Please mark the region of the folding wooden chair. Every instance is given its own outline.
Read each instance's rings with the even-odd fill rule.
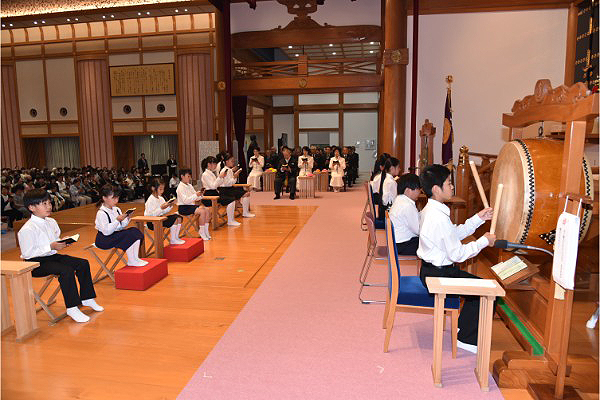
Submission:
[[[99,264],[100,268],[93,278],[93,282],[95,283],[108,277],[115,283],[114,270],[121,261],[126,267],[126,263],[123,258],[124,258],[125,252],[118,248],[112,248],[109,253],[105,260],[103,260],[98,256],[97,252],[106,250],[99,249],[94,243],[84,248],[86,251],[90,252]],[[117,257],[116,261],[109,266],[111,259],[116,255]],[[104,273],[102,276],[102,271]]]
[[[135,223],[137,227],[147,237],[147,241],[151,245],[146,249],[145,244],[140,247],[140,258],[146,257],[154,253],[156,258],[163,258],[164,242],[168,237],[169,231],[163,227],[163,222],[167,218],[164,216],[137,216],[130,219]],[[152,223],[154,230],[150,230],[147,225],[147,223]]]
[[[227,218],[226,207],[221,206],[218,202],[219,196],[204,196],[203,200],[211,200],[212,218],[212,227],[213,231],[226,224],[227,222]],[[236,200],[235,217],[238,217],[242,215],[242,207],[240,202]]]
[[[37,292],[33,290],[34,301],[40,305],[36,307],[36,313],[43,309],[49,316],[50,320],[49,325],[53,325],[67,316],[66,312],[57,316],[56,314],[48,307],[56,302],[56,297],[60,291],[60,285],[54,290],[46,302],[42,297],[48,288],[54,280],[58,278],[58,275],[51,275],[44,277],[45,281],[42,287]]]
[[[367,251],[359,277],[359,281],[361,285],[359,292],[358,297],[362,304],[382,304],[386,301],[370,300],[366,300],[362,298],[362,292],[365,286],[376,287],[386,287],[388,283],[371,283],[365,282],[373,260],[386,260],[388,256],[386,251],[388,251],[386,246],[378,246],[373,216],[370,212],[366,212],[365,218],[368,232],[369,232],[367,244]]]
[[[180,232],[180,236],[185,236],[192,237],[194,236],[193,232],[198,232],[199,228],[198,223],[198,218],[196,214],[184,215],[180,214],[183,220],[182,224],[182,228]]]
[[[415,256],[410,260],[398,255],[396,247],[393,226],[386,211],[385,225],[388,254],[388,264],[389,272],[388,293],[383,320],[383,327],[386,331],[384,343],[384,352],[388,351],[389,344],[393,327],[396,312],[400,311],[420,313],[433,314],[434,300],[434,296],[430,295],[418,276],[402,276],[400,268],[401,263],[414,263]],[[458,320],[460,301],[459,297],[446,297],[444,305],[444,314],[451,316],[452,357],[456,359],[457,346]]]

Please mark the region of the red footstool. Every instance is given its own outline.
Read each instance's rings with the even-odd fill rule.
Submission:
[[[140,290],[145,290],[147,289],[168,275],[168,260],[166,259],[145,258],[144,260],[149,262],[147,265],[142,267],[128,266],[121,268],[114,273],[115,279],[115,285],[117,289]]]
[[[194,259],[200,255],[204,252],[204,246],[202,238],[182,238],[185,242],[185,244],[177,245],[170,245],[164,248],[163,257],[170,261],[183,262],[188,262]]]

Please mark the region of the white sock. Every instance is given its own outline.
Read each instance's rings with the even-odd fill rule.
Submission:
[[[148,262],[140,259],[139,254],[140,240],[136,240],[126,251],[126,253],[128,261],[127,265],[130,266],[144,266],[148,264]]]
[[[235,220],[235,201],[228,204],[226,209],[228,222],[228,225],[233,226],[237,226],[241,224]]]
[[[93,297],[92,299],[82,300],[82,304],[83,306],[87,306],[91,308],[95,311],[100,312],[104,310],[104,308],[96,303],[95,299]]]
[[[204,240],[210,240],[210,237],[207,235],[204,224],[203,226],[202,224],[200,227],[199,225],[199,233],[200,237]]]
[[[170,228],[170,244],[174,244],[175,245],[179,244],[183,244],[186,242],[179,238],[179,232],[181,225],[177,224],[176,225],[172,225]]]
[[[66,312],[68,316],[72,318],[75,322],[79,322],[82,323],[90,321],[90,317],[81,312],[78,307],[70,307],[69,309],[68,307]]]
[[[457,340],[457,347],[472,353],[477,354],[477,347],[478,346],[469,344],[459,341],[461,340]]]
[[[212,237],[209,230],[209,224],[208,222],[204,224],[205,230],[205,232],[209,239],[212,239]]]
[[[243,208],[243,217],[251,218],[255,216],[254,214],[250,213],[250,198],[248,197],[243,197],[242,196],[241,201]]]

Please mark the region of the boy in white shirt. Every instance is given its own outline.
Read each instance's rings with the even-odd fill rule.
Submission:
[[[103,311],[102,307],[95,302],[96,294],[93,285],[89,264],[87,260],[57,253],[68,245],[60,241],[60,229],[55,220],[49,217],[52,212],[52,206],[48,193],[42,189],[33,189],[24,194],[24,205],[32,214],[31,218],[26,222],[18,233],[18,237],[21,250],[21,258],[27,261],[39,262],[40,266],[32,270],[32,277],[42,277],[50,275],[57,275],[67,310],[67,315],[77,322],[87,322],[90,318],[78,309],[80,305],[87,306],[98,312]],[[78,292],[75,275],[81,289]]]
[[[462,225],[454,225],[450,219],[450,209],[443,203],[451,199],[454,188],[450,180],[450,172],[445,166],[435,164],[425,168],[420,177],[422,187],[429,200],[421,212],[420,220],[419,246],[417,254],[422,261],[420,276],[422,283],[426,287],[426,277],[479,278],[454,266],[454,263],[459,263],[475,256],[487,246],[493,246],[495,239],[495,235],[486,233],[475,241],[462,245],[461,240],[470,235],[487,220],[491,220],[493,212],[492,208],[486,208],[470,218]],[[477,348],[479,305],[479,297],[473,296],[465,296],[465,301],[458,320],[458,347],[476,354]]]
[[[398,182],[398,195],[394,201],[389,213],[390,219],[393,225],[394,229],[397,251],[399,255],[416,255],[419,244],[419,213],[416,207],[416,202],[421,192],[421,184],[418,176],[412,173],[408,173],[401,176]]]

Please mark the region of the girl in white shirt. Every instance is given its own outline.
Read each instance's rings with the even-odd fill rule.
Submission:
[[[196,206],[196,202],[202,199],[204,190],[196,191],[190,182],[191,182],[191,169],[180,169],[180,177],[181,181],[178,186],[176,191],[177,195],[178,212],[182,215],[190,215],[194,214],[198,220],[200,237],[204,240],[210,240],[211,236],[209,232],[209,223],[211,219],[211,214],[209,209],[202,204]]]
[[[250,192],[246,192],[243,188],[234,186],[241,171],[242,170],[235,166],[235,158],[229,154],[226,154],[223,158],[220,174],[222,181],[218,189],[220,198],[223,203],[227,203],[227,207],[228,225],[233,226],[238,226],[242,224],[234,220],[235,205],[231,205],[238,200],[242,203],[243,211],[242,217],[247,218],[251,218],[255,216],[254,214],[250,213]]]
[[[106,250],[113,248],[118,248],[125,250],[129,266],[145,266],[147,262],[139,258],[139,248],[144,236],[142,232],[134,227],[130,228],[126,228],[130,221],[130,215],[122,213],[120,209],[116,205],[119,200],[119,196],[121,191],[119,187],[108,184],[103,186],[100,192],[101,199],[98,203],[99,209],[96,215],[95,226],[98,231],[95,242],[96,247]]]
[[[380,182],[379,194],[380,192],[379,215],[380,217],[385,215],[385,212],[393,203],[398,194],[398,186],[395,179],[400,172],[400,163],[398,159],[394,157],[392,157],[386,160],[382,174],[382,178]]]
[[[314,165],[314,158],[310,154],[310,148],[305,145],[302,149],[303,154],[298,157],[299,177],[306,176],[311,173],[312,173]],[[296,184],[298,191],[300,186],[300,181],[301,180],[297,179]]]
[[[343,178],[344,176],[344,171],[346,167],[344,158],[340,156],[339,148],[336,147],[334,150],[334,157],[331,158],[329,164],[329,169],[331,172],[331,177],[330,186],[332,186],[335,192],[339,192],[340,188],[344,186]]]
[[[265,164],[264,157],[260,153],[260,149],[261,148],[257,147],[253,149],[254,155],[250,158],[249,162],[249,166],[251,170],[246,183],[250,184],[252,189],[257,191],[260,190],[260,180],[263,173],[263,169]]]
[[[165,190],[165,182],[162,180],[155,179],[150,185],[151,194],[146,201],[144,215],[147,216],[164,216],[172,210],[175,198],[172,198],[168,203],[162,196]],[[183,244],[186,242],[179,238],[179,234],[183,218],[177,214],[170,214],[163,222],[163,227],[170,229],[170,245],[176,245]],[[147,225],[150,230],[154,230],[154,226],[149,221]]]

